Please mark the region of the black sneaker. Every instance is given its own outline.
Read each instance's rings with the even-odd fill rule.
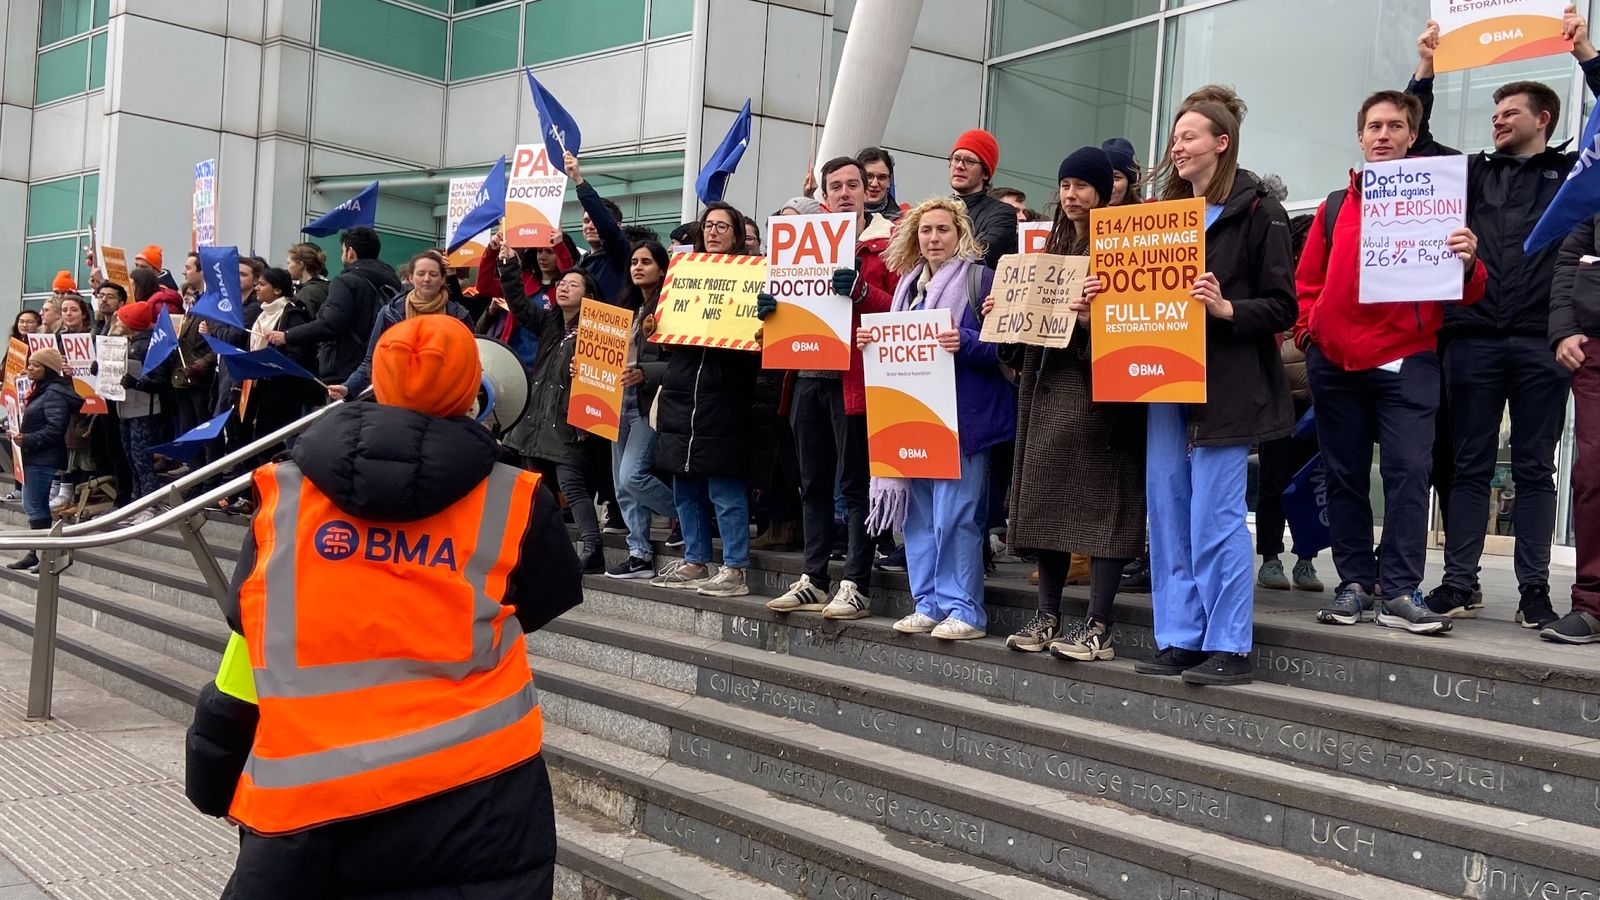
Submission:
[[[899,546],[891,553],[885,556],[874,563],[874,568],[886,572],[907,572],[906,550],[904,546]]]
[[[1251,662],[1248,654],[1242,654],[1227,652],[1213,652],[1198,664],[1182,671],[1182,678],[1186,683],[1206,685],[1233,685],[1250,683],[1253,679]]]
[[[25,556],[7,565],[8,569],[21,571],[24,570],[33,570],[38,566],[39,562],[37,554],[33,551],[28,551]]]
[[[628,529],[621,515],[619,507],[612,503],[606,503],[602,534],[628,534]]]
[[[670,522],[669,532],[665,542],[665,547],[673,549],[684,547],[684,540],[679,522],[675,517]]]
[[[1430,600],[1425,600],[1420,590],[1413,590],[1409,594],[1382,600],[1377,608],[1376,623],[1381,626],[1399,628],[1417,634],[1442,634],[1451,630],[1452,622],[1447,614],[1440,613]],[[1465,593],[1442,585],[1433,594],[1448,590],[1464,597]]]
[[[1425,602],[1427,608],[1437,615],[1454,618],[1461,617],[1475,617],[1478,613],[1471,607],[1472,597],[1471,593],[1447,584],[1441,584],[1427,595]]]
[[[603,548],[598,545],[588,549],[580,555],[584,574],[603,574],[606,570]]]
[[[1600,619],[1589,613],[1575,609],[1540,631],[1540,636],[1547,640],[1572,644],[1584,644],[1600,642]]]
[[[1323,624],[1353,625],[1369,617],[1374,605],[1373,596],[1357,585],[1349,583],[1340,586],[1331,602],[1316,613],[1316,620]]]
[[[1186,670],[1203,662],[1208,658],[1208,654],[1199,650],[1192,650],[1176,647],[1164,648],[1154,659],[1140,661],[1135,664],[1135,671],[1141,674],[1172,676],[1182,675]]]
[[[1522,589],[1516,620],[1522,627],[1530,629],[1542,629],[1557,621],[1560,617],[1556,614],[1551,603],[1548,585],[1531,585]]]
[[[1150,561],[1148,555],[1144,555],[1130,563],[1123,571],[1120,581],[1120,588],[1123,592],[1146,593],[1151,593],[1151,580]]]
[[[607,577],[620,580],[631,579],[651,579],[654,575],[653,562],[629,555],[627,559],[605,571]]]

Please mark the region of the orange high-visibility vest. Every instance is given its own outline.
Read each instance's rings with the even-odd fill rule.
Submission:
[[[386,810],[497,775],[539,754],[543,722],[520,627],[513,608],[502,603],[533,508],[539,476],[500,465],[473,491],[441,513],[412,522],[386,523],[363,520],[343,512],[292,464],[265,465],[254,474],[261,504],[252,524],[258,556],[239,592],[240,617],[260,710],[255,740],[232,802],[229,817],[258,834],[281,834]]]

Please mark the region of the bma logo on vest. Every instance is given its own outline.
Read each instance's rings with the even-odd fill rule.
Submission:
[[[444,566],[455,572],[458,568],[453,539],[446,536],[434,547],[432,535],[424,534],[414,538],[401,529],[370,526],[363,532],[350,522],[335,519],[319,527],[312,542],[319,555],[330,561],[340,561],[360,555],[369,562],[409,563],[432,567]]]

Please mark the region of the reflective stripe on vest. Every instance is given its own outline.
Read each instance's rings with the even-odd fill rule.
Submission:
[[[240,615],[261,714],[255,738],[229,816],[257,833],[278,834],[381,811],[492,776],[538,755],[543,724],[518,621],[503,600],[532,512],[539,476],[502,466],[453,506],[425,519],[401,523],[372,523],[341,511],[291,463],[258,469],[255,478],[262,504],[252,525],[258,549],[255,565],[239,589]]]

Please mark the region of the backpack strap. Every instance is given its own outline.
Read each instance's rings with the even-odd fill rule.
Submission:
[[[983,297],[979,296],[982,288],[982,273],[983,267],[981,262],[974,261],[967,269],[966,274],[968,299],[969,307],[975,320],[981,325],[984,319],[982,312]],[[960,323],[956,322],[956,327],[960,328]]]
[[[1345,199],[1346,190],[1342,189],[1329,194],[1325,201],[1323,219],[1325,246],[1330,250],[1333,242],[1335,224]]]

